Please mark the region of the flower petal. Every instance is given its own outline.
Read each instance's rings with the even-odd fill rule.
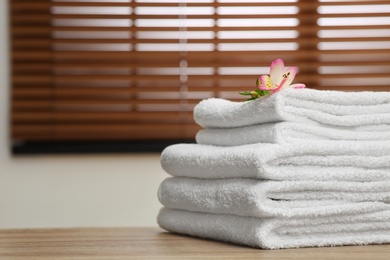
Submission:
[[[284,63],[282,59],[277,59],[271,63],[270,70],[270,76],[272,81],[275,84],[279,86],[283,79],[282,77],[284,70]]]
[[[291,83],[295,77],[297,71],[297,67],[291,67],[285,70],[284,71],[282,77],[282,81],[279,86],[282,87],[288,87]]]
[[[301,83],[298,83],[290,85],[290,87],[298,89],[301,88],[305,88],[306,86],[306,85]]]
[[[274,88],[278,86],[274,86],[274,85],[271,79],[268,75],[261,75],[259,79],[259,83],[258,88],[262,90],[269,90]]]
[[[276,86],[276,88],[272,89],[271,92],[274,93],[282,89],[282,86]]]

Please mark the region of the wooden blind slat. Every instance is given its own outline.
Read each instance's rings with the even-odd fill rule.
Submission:
[[[180,117],[180,112],[171,112],[167,111],[163,112],[141,112],[143,113],[129,111],[123,112],[104,112],[100,113],[92,112],[66,112],[62,111],[55,114],[44,112],[17,111],[12,118],[12,122],[21,124],[32,123],[49,123],[53,121],[61,123],[132,123],[140,122],[143,123],[154,123],[179,124],[182,120]]]
[[[99,44],[122,43],[127,44],[125,43],[140,44],[155,43],[164,44],[169,43],[176,44],[178,40],[172,39],[164,39],[160,40],[156,39],[141,40],[133,39],[63,39],[56,40],[36,39],[27,42],[23,39],[14,39],[14,47],[26,49],[27,48],[45,48],[49,47],[53,44],[71,44],[76,47],[79,44],[92,44],[94,43]],[[311,43],[326,42],[356,42],[360,41],[377,42],[381,42],[390,43],[390,37],[361,37],[333,38],[315,39],[313,40],[307,37],[303,37],[298,39],[283,38],[273,39],[263,39],[261,43],[287,43],[292,42],[297,43],[301,45],[305,45],[310,39]],[[189,39],[186,43],[211,43],[215,44],[228,43],[258,43],[260,39],[193,39]]]
[[[24,1],[13,1],[12,8],[17,9],[25,9],[29,10],[33,8],[45,8],[53,6],[65,6],[78,7],[82,6],[91,7],[110,7],[114,6],[119,7],[130,7],[128,6],[137,7],[177,7],[178,3],[168,1],[164,1],[136,2],[123,3],[121,2],[113,2],[109,1],[105,2],[62,2],[58,1],[54,2],[50,2],[46,0],[38,1],[37,0],[31,1],[26,0]],[[294,6],[304,7],[307,6],[311,6],[313,3],[298,2],[296,3],[290,1],[266,2],[262,1],[256,2],[244,2],[238,1],[234,3],[232,2],[201,2],[189,1],[185,3],[187,7],[202,7],[206,6],[213,7],[223,7],[230,6],[234,7],[238,6],[243,7],[253,7],[258,6],[262,7],[273,6],[277,7]],[[373,0],[372,3],[377,4],[383,3],[383,1],[379,1]],[[361,2],[363,5],[370,4],[366,2]],[[346,4],[352,4],[347,2],[346,2]]]
[[[122,14],[117,15],[111,14],[99,14],[101,15],[93,14],[95,15],[87,14],[67,14],[45,15],[31,14],[29,15],[17,16],[12,19],[13,22],[20,23],[28,21],[33,22],[39,22],[43,20],[50,19],[115,19],[178,19],[178,15],[166,15],[168,14],[151,15]],[[213,14],[209,15],[202,15],[186,15],[186,19],[242,19],[242,15],[230,15],[226,14],[222,15]],[[265,13],[261,14],[249,14],[245,16],[245,19],[258,18],[287,18],[296,17],[296,15],[286,14],[270,14]],[[383,16],[388,14],[386,13],[378,13],[374,14],[369,14],[369,16]],[[309,17],[302,15],[298,17],[301,19],[306,19]],[[349,14],[348,17],[359,17],[359,15]],[[330,17],[333,15],[329,15]]]
[[[57,124],[55,130],[49,125],[27,125],[15,126],[13,129],[13,135],[16,139],[23,138],[26,136],[31,140],[50,140],[54,141],[59,140],[107,140],[146,139],[151,139],[151,135],[155,139],[174,139],[181,135],[184,138],[192,138],[201,127],[195,125],[183,126],[182,124],[170,125],[141,125],[136,125],[132,124],[126,125],[105,125],[101,124],[85,125],[76,125],[72,126],[60,124]],[[148,128],[148,132],[144,130]],[[159,132],[155,130],[159,128]]]

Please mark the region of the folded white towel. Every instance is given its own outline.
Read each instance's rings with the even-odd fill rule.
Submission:
[[[312,217],[364,213],[385,210],[390,210],[390,181],[366,182],[324,181],[261,181],[253,179],[218,179],[212,180],[178,177],[168,178],[160,184],[158,195],[160,202],[167,208],[209,213],[228,214],[255,217]]]
[[[201,101],[194,109],[194,118],[197,123],[204,127],[237,127],[249,125],[283,121],[288,121],[304,123],[319,123],[340,126],[357,126],[375,124],[390,124],[390,92],[353,92],[325,91],[309,89],[289,89],[287,88],[271,95],[249,102],[234,102],[222,99],[218,99],[214,98]]]
[[[163,208],[160,212],[157,219],[160,226],[168,231],[195,236],[223,241],[260,248],[271,249],[305,247],[333,246],[342,245],[357,245],[390,243],[390,210],[372,213],[332,217],[303,218],[258,218],[219,214],[211,214],[169,209]]]
[[[196,143],[223,146],[233,146],[256,143],[296,143],[311,142],[321,140],[344,140],[367,141],[385,141],[390,140],[390,129],[386,126],[382,125],[369,127],[369,129],[364,129],[368,127],[332,127],[324,125],[314,125],[291,122],[280,122],[276,123],[271,123],[229,128],[208,128],[200,130],[196,136]]]
[[[233,178],[238,177],[277,180],[332,180],[365,181],[390,180],[390,146],[389,142],[372,143],[352,142],[328,143],[324,141],[319,143],[286,145],[276,144],[256,144],[228,147],[194,144],[177,144],[165,148],[161,155],[161,165],[166,172],[173,176],[204,178]]]

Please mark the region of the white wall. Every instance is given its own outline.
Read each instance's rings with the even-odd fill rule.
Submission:
[[[0,1],[0,167],[0,228],[62,227],[97,226],[156,226],[156,216],[160,206],[156,195],[159,183],[167,176],[162,170],[159,163],[159,154],[135,155],[125,155],[39,156],[12,157],[9,152],[8,127],[9,115],[9,71],[8,34],[7,30],[8,22],[6,1]]]

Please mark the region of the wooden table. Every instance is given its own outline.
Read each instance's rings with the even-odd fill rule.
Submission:
[[[36,229],[0,230],[0,259],[101,259],[276,259],[353,259],[368,259],[373,260],[390,259],[390,245],[353,246],[275,250],[262,250],[225,243],[168,233],[158,228],[76,228],[74,229]]]

